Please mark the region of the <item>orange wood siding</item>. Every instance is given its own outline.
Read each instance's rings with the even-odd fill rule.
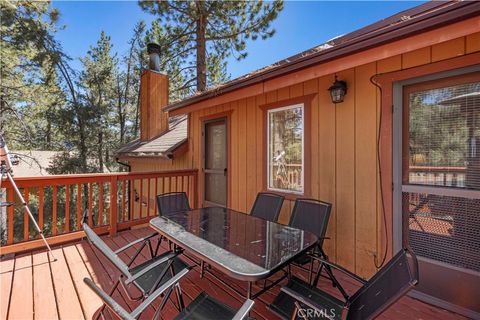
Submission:
[[[336,106],[332,104],[327,90],[334,80],[335,75],[331,74],[260,94],[255,90],[248,98],[243,91],[240,99],[190,113],[189,152],[174,161],[156,160],[137,160],[131,162],[132,171],[145,171],[191,169],[201,169],[202,150],[201,118],[223,112],[231,111],[230,136],[230,156],[229,207],[245,212],[251,209],[257,192],[262,191],[262,179],[266,173],[262,162],[266,154],[261,142],[266,132],[263,120],[263,112],[258,106],[316,93],[312,102],[310,147],[311,165],[307,173],[310,177],[310,194],[304,195],[333,203],[333,208],[327,235],[331,239],[325,241],[324,247],[330,259],[367,278],[375,272],[375,255],[381,260],[385,247],[385,234],[380,193],[379,166],[377,159],[377,137],[379,126],[381,93],[370,81],[371,77],[377,74],[397,71],[480,51],[480,32],[468,36],[394,56],[384,56],[384,59],[337,72],[338,78],[348,82],[348,92],[344,102]],[[293,204],[293,200],[286,200],[279,219],[283,223],[288,223]],[[385,194],[387,220],[391,222],[392,207],[391,194]],[[391,119],[391,105],[383,105],[383,119]],[[382,134],[391,137],[391,129],[384,123]],[[390,251],[392,231],[389,223],[388,234]],[[199,201],[203,188],[199,177]],[[389,186],[382,189],[391,193]]]

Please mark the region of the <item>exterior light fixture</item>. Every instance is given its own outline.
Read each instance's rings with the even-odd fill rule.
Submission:
[[[161,50],[160,45],[159,45],[155,43],[148,43],[147,46],[147,51],[149,55],[149,69],[155,71],[160,72],[160,54]]]
[[[329,87],[328,91],[330,92],[332,103],[336,103],[334,104],[340,103],[344,101],[344,98],[347,92],[347,84],[345,81],[337,80],[337,76],[335,76],[335,80],[332,86]]]

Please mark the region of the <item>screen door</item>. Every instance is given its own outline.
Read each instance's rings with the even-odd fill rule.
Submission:
[[[403,86],[403,102],[401,118],[400,138],[401,160],[401,190],[397,189],[402,215],[402,242],[410,246],[419,258],[420,279],[416,292],[445,307],[475,317],[480,315],[480,131],[480,72],[466,74],[427,81]]]
[[[227,170],[227,121],[225,118],[204,122],[204,179],[204,206],[219,206],[226,207],[227,203]]]

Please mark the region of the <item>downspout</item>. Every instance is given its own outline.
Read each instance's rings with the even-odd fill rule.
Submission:
[[[130,221],[131,215],[131,182],[132,181],[128,180],[128,205],[128,218]],[[120,161],[118,157],[116,157],[116,162],[121,165],[127,167],[128,172],[131,172],[131,166],[128,164]]]

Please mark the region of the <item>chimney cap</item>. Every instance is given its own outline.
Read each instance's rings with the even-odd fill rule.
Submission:
[[[161,48],[159,44],[153,43],[148,43],[147,46],[147,50],[148,54],[157,53],[159,56],[160,54]]]

